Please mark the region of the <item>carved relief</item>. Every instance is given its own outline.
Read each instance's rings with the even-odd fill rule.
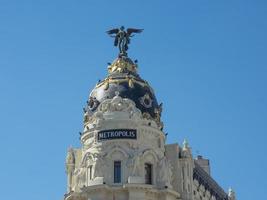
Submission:
[[[172,180],[173,178],[173,174],[172,169],[173,171],[171,164],[167,159],[165,156],[160,160],[159,165],[159,169],[158,182],[161,182],[165,184],[165,185],[170,187],[171,185]]]
[[[100,177],[105,177],[105,174],[108,170],[108,162],[105,158],[104,160],[105,155],[96,154],[94,155],[95,157],[94,172],[93,178]]]
[[[86,169],[85,167],[81,167],[81,168],[76,169],[74,173],[74,174],[76,178],[75,183],[76,183],[75,186],[77,187],[73,188],[76,190],[85,186],[86,184]]]
[[[77,190],[88,185],[89,177],[93,178],[90,180],[94,180],[97,178],[104,178],[108,177],[108,171],[110,168],[109,163],[109,159],[106,155],[108,154],[90,153],[86,153],[83,158],[81,162],[80,167],[76,169],[74,173],[75,181],[75,186],[74,190]],[[93,170],[91,171],[91,175],[88,174],[90,170],[88,169],[92,166],[93,166]]]
[[[156,107],[154,111],[155,115],[155,120],[157,124],[161,131],[163,129],[164,125],[162,121],[161,120],[161,116],[163,108],[163,104],[161,103],[157,109]]]
[[[75,158],[74,151],[71,147],[68,151],[66,159],[66,163],[67,165],[71,164],[75,164]]]
[[[143,97],[139,98],[139,100],[141,104],[142,105],[146,108],[151,108],[152,107],[152,103],[153,101],[148,93],[146,93]]]
[[[159,129],[163,129],[163,123],[160,121],[162,109],[162,105],[161,105],[153,111],[156,113],[154,118],[147,112],[142,113],[136,106],[134,102],[132,100],[125,98],[120,97],[118,93],[117,93],[115,97],[112,98],[114,99],[107,99],[98,105],[97,106],[95,113],[91,113],[90,106],[85,113],[84,116],[84,120],[85,126],[88,124],[95,124],[99,126],[101,126],[98,124],[102,121],[100,120],[110,119],[111,115],[114,118],[119,117],[126,116],[130,119],[133,119],[140,120],[141,118],[152,121],[150,122],[150,126],[154,127],[158,127]],[[145,107],[148,107],[152,105],[152,101],[148,100],[151,99],[148,94],[145,94],[141,99],[140,97],[140,101],[142,101]],[[95,101],[93,98],[90,99],[91,103]],[[92,106],[95,105],[93,104],[88,103]],[[122,115],[120,114],[125,113]],[[127,113],[126,115],[124,114]]]
[[[108,99],[102,102],[99,107],[98,110],[98,112],[102,112],[102,114],[106,113],[119,112],[125,112],[129,113],[129,118],[136,117],[140,118],[141,114],[141,111],[135,107],[135,103],[131,100],[127,99],[124,99],[117,95],[112,99]],[[95,117],[97,117],[96,115]]]
[[[149,120],[153,120],[153,119],[149,113],[148,112],[144,112],[142,115],[143,118]]]
[[[90,97],[88,103],[87,101],[89,110],[94,111],[97,107],[99,105],[99,101],[94,97]]]
[[[73,175],[75,167],[75,156],[74,151],[71,147],[68,151],[66,159],[66,170],[68,181],[68,191],[70,192],[72,189],[73,179]]]
[[[127,164],[130,169],[131,169],[130,176],[141,176],[141,170],[140,168],[141,166],[142,152],[135,151],[134,153],[129,159]]]

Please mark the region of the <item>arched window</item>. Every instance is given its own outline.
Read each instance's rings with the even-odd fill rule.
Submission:
[[[92,167],[94,166],[90,165],[88,169],[89,176],[89,180],[92,180],[93,176],[92,178]]]
[[[114,161],[114,183],[121,183],[121,161]]]
[[[152,164],[148,163],[145,163],[145,184],[152,184]]]

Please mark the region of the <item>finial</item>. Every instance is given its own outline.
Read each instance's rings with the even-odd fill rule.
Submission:
[[[74,152],[72,147],[71,145],[68,149],[67,157],[66,158],[66,162],[67,164],[71,164],[75,163],[75,157]]]
[[[183,149],[189,148],[189,144],[187,140],[185,139],[184,138],[183,145]]]
[[[228,191],[228,196],[230,200],[236,200],[235,194],[234,190],[230,187]]]
[[[126,32],[124,26],[119,27],[121,28],[110,29],[112,30],[107,31],[107,35],[108,33],[110,36],[115,38],[114,42],[114,46],[119,47],[119,52],[120,50],[119,57],[126,56],[127,58],[127,51],[129,47],[128,46],[130,43],[130,38],[134,36],[133,33],[140,33],[144,30],[142,29],[128,28]]]
[[[72,152],[73,151],[73,147],[70,145],[68,148],[68,152]]]

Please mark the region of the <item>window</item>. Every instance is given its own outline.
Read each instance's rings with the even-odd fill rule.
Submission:
[[[121,183],[121,161],[114,161],[114,183]]]
[[[92,180],[92,167],[94,166],[90,165],[89,168],[89,180]]]
[[[152,165],[148,163],[145,163],[145,184],[152,184]]]

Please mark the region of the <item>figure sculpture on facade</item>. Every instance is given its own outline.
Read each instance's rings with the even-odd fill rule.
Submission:
[[[75,184],[76,182],[76,186],[75,190],[78,190],[76,189],[81,188],[85,186],[86,184],[86,168],[84,167],[80,167],[82,168],[77,169],[74,174],[75,174],[76,179]]]
[[[131,176],[140,176],[140,172],[141,160],[141,155],[142,157],[141,153],[136,152],[129,160],[128,165],[130,167],[132,167],[131,174]]]
[[[133,33],[140,33],[144,30],[142,29],[128,28],[126,32],[124,26],[122,26],[119,28],[112,29],[106,32],[110,35],[110,36],[115,38],[114,42],[114,46],[119,47],[120,55],[121,56],[127,56],[127,51],[129,47],[128,46],[130,43],[130,38],[134,36]]]
[[[105,155],[96,154],[94,155],[95,159],[94,172],[93,178],[101,177],[105,177],[105,172],[107,171],[108,165],[108,160],[106,157],[104,160]]]
[[[75,157],[74,150],[71,148],[69,148],[66,159],[66,170],[68,181],[68,190],[70,193],[71,189],[71,188],[73,180],[73,175],[75,167]]]
[[[164,183],[166,187],[167,186],[170,187],[171,185],[173,175],[172,168],[171,164],[170,163],[166,158],[167,157],[163,157],[160,161],[159,166],[159,172],[158,181]]]
[[[71,148],[69,148],[66,159],[66,163],[67,165],[70,164],[75,164],[75,159],[74,150]]]

